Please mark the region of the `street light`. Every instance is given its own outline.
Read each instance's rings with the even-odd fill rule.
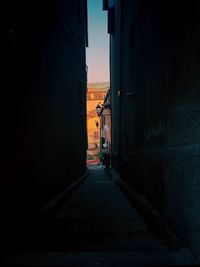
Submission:
[[[96,111],[98,115],[99,117],[100,115],[101,109],[101,105],[99,103],[96,107]]]

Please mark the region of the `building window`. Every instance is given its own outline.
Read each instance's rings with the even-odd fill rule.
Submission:
[[[94,139],[98,139],[99,137],[99,133],[100,132],[96,131],[94,133]]]

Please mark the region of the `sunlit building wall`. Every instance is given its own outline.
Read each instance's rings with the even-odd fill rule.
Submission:
[[[108,90],[108,86],[104,88],[96,88],[88,87],[87,96],[87,122],[88,142],[88,152],[91,154],[97,154],[100,150],[100,134],[101,122],[96,110],[97,105],[99,104],[101,105],[104,101],[104,99]]]

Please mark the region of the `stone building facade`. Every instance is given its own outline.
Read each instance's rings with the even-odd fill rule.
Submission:
[[[88,153],[97,155],[99,153],[100,149],[100,128],[101,128],[100,124],[100,120],[97,114],[96,109],[96,108],[98,104],[102,104],[106,95],[108,89],[107,87],[103,88],[96,88],[88,87],[87,94],[87,122],[88,142]]]
[[[157,210],[163,215],[174,230],[188,244],[195,255],[200,258],[200,181],[199,177],[200,169],[199,159],[200,155],[200,126],[199,122],[200,112],[200,89],[199,47],[200,33],[199,1],[195,0],[189,3],[152,0],[119,0],[111,1],[104,1],[104,9],[108,11],[108,31],[110,35],[110,49],[112,108],[112,144],[113,166],[123,179],[127,181],[135,190],[145,196]]]
[[[86,161],[85,163],[87,145],[86,126],[86,96],[87,80],[86,55],[86,47],[88,43],[87,30],[87,0],[64,1],[60,0],[44,1],[20,1],[10,0],[2,4],[2,10],[5,14],[2,35],[2,58],[1,63],[2,75],[1,110],[1,188],[3,188],[2,199],[3,206],[1,210],[4,227],[1,229],[12,229],[12,233],[17,229],[25,229],[31,220],[46,203],[86,173]]]

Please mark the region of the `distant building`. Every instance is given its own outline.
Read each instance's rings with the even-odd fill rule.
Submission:
[[[87,122],[88,142],[88,150],[89,150],[91,154],[97,154],[100,148],[100,120],[97,114],[96,110],[96,106],[103,103],[106,96],[106,94],[108,90],[108,88],[93,88],[89,87],[87,91]]]
[[[101,151],[105,151],[106,152],[111,153],[111,110],[110,93],[110,89],[109,89],[103,102],[100,114],[101,122]]]
[[[101,110],[99,114],[100,116],[100,121],[101,129],[100,134],[101,140],[100,151],[104,153],[107,153],[108,155],[109,162],[107,166],[110,166],[111,162],[110,160],[111,158],[111,93],[110,88],[107,92],[106,96],[103,103],[101,107]]]

